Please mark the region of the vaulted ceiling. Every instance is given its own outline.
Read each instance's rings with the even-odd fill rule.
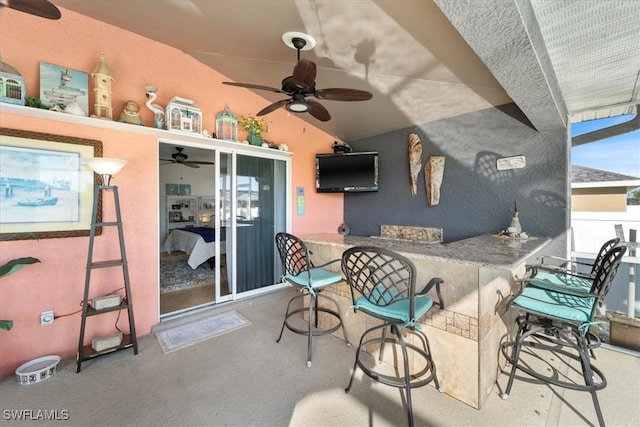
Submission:
[[[353,140],[515,101],[536,129],[541,130],[601,116],[633,113],[638,102],[640,63],[640,2],[633,0],[584,1],[574,0],[262,0],[190,0],[172,1],[150,0],[51,0],[57,5],[177,48],[227,76],[229,80],[279,88],[281,80],[291,74],[296,61],[296,51],[283,44],[282,35],[290,30],[310,34],[318,42],[313,49],[302,52],[302,56],[315,62],[318,68],[316,88],[347,87],[373,92],[373,100],[358,102],[320,101],[333,116],[329,122],[321,122],[304,113],[305,120],[342,140]],[[256,105],[256,112],[271,103],[282,99],[284,95],[262,90],[254,91],[264,98],[264,105]]]

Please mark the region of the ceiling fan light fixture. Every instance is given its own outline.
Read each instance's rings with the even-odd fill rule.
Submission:
[[[307,104],[305,103],[300,102],[296,101],[294,101],[287,104],[287,109],[292,112],[299,113],[307,112],[309,108]]]
[[[311,36],[307,34],[293,31],[294,32],[287,32],[282,35],[282,39],[286,46],[296,50],[310,50],[314,48],[316,44],[315,39]],[[301,39],[304,43],[300,43]],[[302,44],[302,46],[299,45]]]

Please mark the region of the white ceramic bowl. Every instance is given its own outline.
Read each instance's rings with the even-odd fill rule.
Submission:
[[[19,384],[32,384],[40,382],[54,375],[57,371],[57,367],[61,359],[60,356],[54,355],[47,355],[27,362],[17,368],[15,372],[18,378]]]

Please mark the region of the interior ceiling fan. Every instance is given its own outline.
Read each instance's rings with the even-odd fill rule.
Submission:
[[[189,161],[187,154],[183,153],[184,147],[175,147],[176,151],[175,153],[171,154],[172,159],[160,159],[161,162],[170,162],[165,164],[175,164],[175,163],[187,166],[193,168],[198,168],[202,165],[214,165],[214,162],[206,161]]]
[[[0,0],[0,7],[6,7],[37,16],[54,20],[60,19],[61,13],[57,7],[47,0]]]
[[[372,94],[368,91],[344,88],[335,88],[317,89],[315,82],[317,72],[315,63],[307,59],[300,59],[300,51],[312,49],[315,45],[315,41],[312,37],[302,33],[291,32],[283,34],[283,40],[288,46],[297,49],[297,62],[293,69],[293,75],[283,78],[280,89],[255,84],[232,82],[223,82],[223,84],[286,94],[289,98],[278,101],[259,111],[256,115],[261,116],[272,112],[281,107],[286,108],[289,112],[300,113],[307,112],[320,121],[328,121],[332,118],[326,108],[318,102],[307,97],[314,97],[318,99],[337,101],[364,101],[372,98]]]

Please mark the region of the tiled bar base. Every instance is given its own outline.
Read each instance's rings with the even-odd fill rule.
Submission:
[[[435,308],[419,322],[429,338],[441,385],[446,393],[478,409],[482,406],[495,384],[499,369],[498,362],[499,347],[507,332],[514,332],[515,322],[515,312],[506,312],[505,303],[514,285],[514,278],[524,275],[525,260],[547,244],[549,239],[535,238],[516,242],[489,235],[485,235],[446,244],[421,243],[363,237],[326,234],[301,236],[312,253],[312,260],[317,265],[340,258],[344,250],[351,246],[368,245],[388,248],[406,256],[414,262],[417,272],[417,289],[421,290],[432,277],[439,277],[443,279],[442,293],[446,309]],[[374,324],[375,320],[363,313],[354,313],[350,307],[352,303],[350,291],[346,283],[326,289],[338,301],[350,341],[355,347],[363,332]],[[385,359],[392,363],[393,351],[385,352]],[[340,270],[339,262],[330,266],[335,272]],[[436,299],[434,290],[430,295]],[[378,349],[367,349],[373,353]],[[342,338],[341,331],[337,336]]]

